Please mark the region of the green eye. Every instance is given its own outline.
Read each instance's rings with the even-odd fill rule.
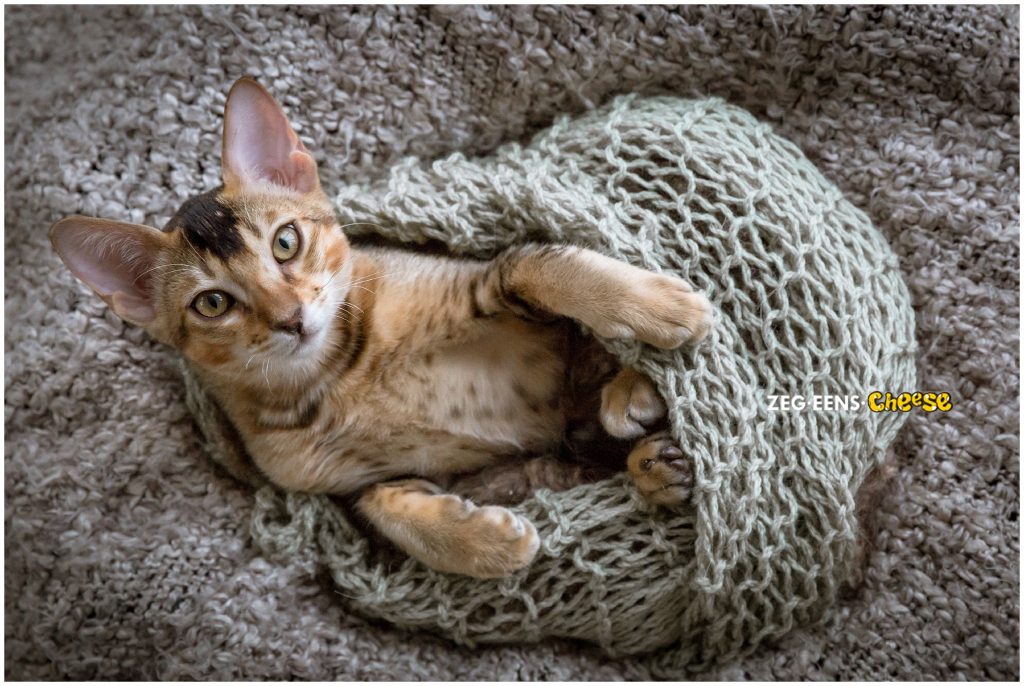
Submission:
[[[197,296],[193,303],[194,309],[202,315],[209,318],[214,318],[220,316],[230,308],[234,301],[230,295],[221,291],[206,291]]]
[[[273,240],[272,251],[275,258],[278,262],[284,262],[294,257],[298,250],[299,246],[299,235],[293,223],[288,223],[281,227],[277,232]]]

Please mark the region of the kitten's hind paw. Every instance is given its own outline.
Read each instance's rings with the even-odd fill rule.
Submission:
[[[684,503],[690,498],[693,484],[693,471],[691,462],[675,444],[668,432],[659,432],[646,438],[637,445],[630,454],[627,461],[628,469],[639,491],[650,503],[670,507]]]
[[[649,426],[663,418],[668,410],[653,383],[644,375],[631,368],[624,368],[602,389],[601,400],[600,419],[603,427],[610,435],[619,438],[636,438],[646,433]]]
[[[495,506],[486,506],[472,509],[457,535],[462,540],[452,549],[456,572],[479,578],[498,578],[507,576],[529,565],[534,559],[539,548],[540,540],[534,525],[526,519],[503,507]]]
[[[503,507],[491,506],[478,507],[468,500],[452,494],[443,493],[438,485],[419,479],[374,484],[361,497],[358,504],[360,510],[375,527],[401,549],[427,566],[439,571],[484,578],[495,578],[507,576],[527,566],[535,558],[540,542],[535,527],[526,519]]]

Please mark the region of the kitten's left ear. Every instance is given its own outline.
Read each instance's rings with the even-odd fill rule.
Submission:
[[[301,193],[308,193],[320,189],[316,163],[290,126],[283,110],[269,93],[253,79],[243,77],[235,83],[229,93],[225,110],[222,157],[222,171],[225,188],[229,191],[267,180],[277,186]]]

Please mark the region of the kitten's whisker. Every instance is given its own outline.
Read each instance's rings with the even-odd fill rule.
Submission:
[[[167,263],[169,264],[158,265],[150,269],[143,272],[140,276],[150,272],[158,269],[162,269],[172,267],[185,267],[192,268],[195,266],[187,263]]]
[[[167,276],[174,276],[180,274],[192,273],[195,271],[190,268],[188,269],[179,269],[175,271],[171,272],[165,272],[164,275]],[[133,285],[136,283],[133,281]]]
[[[198,251],[191,242],[188,237],[187,233],[182,232],[182,237],[185,243],[200,262],[201,263],[205,264],[205,260],[203,260]]]
[[[338,227],[342,230],[349,227],[358,226],[370,226],[384,231],[384,227],[378,224],[370,222],[353,222]]]
[[[354,285],[385,278],[394,274],[398,273],[397,270],[392,272],[386,273],[379,273],[358,279],[350,282],[346,285]]]
[[[354,281],[350,281],[341,288],[347,288],[359,285],[370,281],[382,279],[397,273],[398,273],[397,269],[396,271],[385,273],[377,273]]]
[[[377,279],[384,278],[389,275],[383,275],[378,277],[362,279],[356,282],[353,282],[342,286],[340,290],[358,288],[375,295],[376,291],[362,285],[361,284]]]
[[[169,264],[156,266],[141,273],[133,280],[132,285],[135,285],[139,279],[151,272],[161,269],[167,269],[173,267],[179,267],[188,268],[179,271],[186,271],[188,269],[194,269],[193,265],[182,263],[171,263]],[[181,272],[174,272],[179,273]]]
[[[321,291],[325,290],[332,282],[334,279],[340,272],[334,272],[331,276],[320,288]]]
[[[187,266],[185,267],[177,267],[172,271],[164,272],[165,276],[183,273],[191,272],[195,271],[191,266]],[[135,284],[138,280],[144,276],[144,274],[140,274],[132,283]]]

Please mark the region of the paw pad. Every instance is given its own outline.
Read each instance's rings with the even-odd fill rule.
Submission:
[[[680,504],[689,499],[693,481],[693,472],[691,462],[666,432],[662,432],[647,439],[635,447],[628,460],[629,470],[638,489],[648,501],[660,505],[671,506]]]

